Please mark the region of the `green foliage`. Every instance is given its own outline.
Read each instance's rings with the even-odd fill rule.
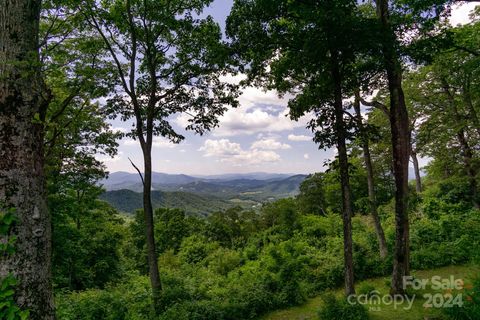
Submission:
[[[298,218],[299,214],[298,212],[297,205],[294,199],[282,199],[277,201],[270,203],[265,204],[261,209],[262,213],[262,219],[266,226],[276,229],[278,233],[287,237],[292,237],[294,230],[298,228]]]
[[[151,299],[148,278],[135,276],[129,279],[122,285],[115,287],[108,287],[104,290],[90,289],[78,292],[61,292],[56,296],[57,314],[58,319],[63,320],[96,320],[100,319],[111,320],[133,320],[152,319],[151,306]]]
[[[438,215],[433,219],[421,218],[412,225],[411,233],[412,267],[420,269],[463,263],[472,259],[478,256],[477,249],[480,244],[480,238],[474,230],[478,230],[480,226],[480,216],[475,209],[470,211],[456,215],[449,212]]]
[[[318,312],[319,319],[324,320],[334,320],[338,319],[353,320],[369,320],[368,314],[366,309],[363,305],[359,304],[351,304],[344,298],[337,299],[333,294],[327,294],[322,297],[323,301],[323,305]]]
[[[8,275],[0,280],[0,318],[10,320],[24,320],[28,319],[29,315],[29,310],[21,310],[17,305],[14,298],[15,288],[17,281],[14,276]]]
[[[154,220],[155,218],[155,230],[156,240],[158,243],[157,250],[161,253],[172,248],[177,253],[184,237],[188,236],[189,232],[190,232],[188,223],[184,211],[177,209],[162,208],[155,211]]]
[[[118,280],[122,274],[120,249],[125,237],[126,230],[123,219],[117,215],[116,211],[107,204],[99,200],[90,199],[86,196],[80,200],[75,193],[69,192],[62,195],[53,195],[49,197],[50,210],[53,215],[53,274],[55,286],[59,288],[67,288],[71,290],[78,290],[90,288],[102,288],[109,282]]]
[[[298,2],[287,0],[236,0],[226,26],[232,43],[224,43],[219,25],[201,11],[213,1],[91,0],[58,2],[46,0],[44,6],[40,49],[50,98],[46,111],[35,115],[35,123],[44,125],[46,166],[50,211],[53,224],[53,270],[60,319],[153,319],[148,279],[135,273],[147,274],[143,212],[138,212],[128,224],[112,208],[97,199],[102,192],[96,183],[106,176],[105,167],[95,156],[114,156],[120,134],[112,131],[104,116],[136,121],[127,136],[141,140],[144,153],[151,152],[152,136],[162,136],[175,143],[184,138],[169,121],[178,114],[189,115],[187,128],[201,134],[216,126],[227,105],[236,106],[237,86],[224,82],[222,76],[236,69],[247,74],[244,84],[254,84],[284,93],[295,93],[289,104],[291,118],[298,119],[308,112],[315,115],[309,125],[321,147],[333,147],[340,139],[352,141],[348,172],[356,217],[352,220],[355,278],[360,279],[390,273],[392,258],[379,259],[374,228],[362,213],[368,212],[366,176],[354,139],[355,125],[345,103],[336,114],[333,101],[347,100],[357,89],[368,92],[378,88],[377,99],[387,101],[379,48],[380,38],[372,4],[352,1]],[[343,283],[343,235],[340,215],[342,202],[338,160],[330,162],[327,172],[311,176],[301,184],[299,197],[266,203],[257,211],[232,208],[222,199],[178,192],[152,192],[155,207],[154,226],[162,278],[161,319],[253,319],[273,309],[302,303],[307,297]],[[480,221],[476,188],[478,183],[480,127],[478,119],[480,69],[478,9],[475,23],[450,29],[438,24],[434,39],[424,39],[449,1],[411,1],[390,1],[392,27],[399,38],[410,40],[401,43],[392,38],[393,56],[408,56],[426,63],[405,75],[405,89],[412,133],[412,147],[419,155],[433,158],[421,197],[410,197],[411,267],[420,269],[480,260]],[[377,129],[370,137],[377,197],[389,247],[393,247],[394,229],[391,142],[389,118],[378,110],[369,112],[368,125]],[[328,295],[319,314],[324,319],[367,319],[365,308]],[[0,318],[23,319],[29,314],[14,305],[15,278],[8,276],[0,283]],[[258,195],[244,195],[242,200],[267,200],[275,191],[288,196],[302,175],[285,181],[257,186]],[[122,190],[102,195],[128,213],[142,206],[142,194]],[[7,235],[16,220],[9,210],[0,219],[1,253],[13,254],[15,238]],[[455,319],[478,319],[478,286],[477,282],[464,309],[450,309],[448,315]],[[109,98],[105,108],[91,102],[103,97]],[[374,287],[358,287],[359,293],[370,293]],[[426,52],[421,42],[436,46]],[[203,219],[188,214],[208,215]]]
[[[29,311],[20,309],[15,300],[15,288],[17,284],[17,279],[11,273],[0,279],[0,318],[10,320],[26,320],[29,316]],[[15,244],[16,238],[9,235],[11,228],[13,228],[18,219],[15,214],[15,208],[10,208],[4,209],[0,208],[0,236],[1,240],[0,253],[1,256],[14,254],[15,250]]]
[[[160,208],[174,208],[182,210],[189,215],[200,215],[205,216],[214,212],[224,210],[232,207],[232,203],[211,195],[202,195],[186,192],[175,192],[152,190],[152,204],[155,209]],[[121,212],[129,214],[134,214],[136,210],[143,207],[143,198],[142,193],[123,189],[121,190],[107,191],[99,197],[108,202]]]
[[[480,278],[476,278],[473,283],[473,287],[470,289],[466,289],[462,292],[462,296],[463,306],[458,306],[456,305],[451,308],[444,308],[442,312],[446,315],[448,319],[457,320],[472,320],[480,318]]]
[[[57,299],[58,306],[57,315],[59,319],[67,319],[71,320],[78,319],[92,320],[96,319],[115,320],[123,320],[127,311],[126,306],[122,298],[123,293],[97,290],[92,289],[86,291],[70,294],[67,299],[63,300],[61,298]]]
[[[328,212],[335,212],[340,213],[342,209],[341,187],[339,183],[340,175],[338,161],[336,160],[329,163],[326,172],[320,173],[316,173],[306,178],[300,186],[300,192],[296,199],[301,213],[306,214],[312,213],[325,215]],[[352,192],[352,198],[355,213],[366,214],[370,213],[370,204],[368,198],[368,194],[366,170],[363,166],[363,161],[358,153],[354,148],[349,160],[349,175],[350,185]],[[393,196],[392,177],[386,176],[382,176],[382,169],[377,171],[376,181],[379,181],[376,191],[377,204],[382,205],[389,202]],[[384,159],[378,161],[383,163]]]
[[[3,240],[0,244],[0,253],[8,255],[15,253],[15,245],[16,237],[9,234],[11,229],[17,221],[18,219],[15,214],[15,208],[4,209],[4,210],[0,211],[0,235]]]
[[[207,217],[206,236],[212,241],[218,241],[222,245],[226,247],[233,247],[237,241],[243,240],[243,231],[241,227],[241,223],[247,221],[242,221],[240,216],[244,210],[240,207],[236,207],[227,210],[223,212],[217,212],[212,214]]]
[[[325,214],[325,210],[326,206],[324,193],[323,186],[322,174],[318,173],[309,176],[301,183],[300,188],[300,192],[297,198],[298,204],[300,209],[302,213],[307,214]]]
[[[301,303],[309,296],[317,295],[326,289],[341,286],[343,282],[343,254],[342,223],[340,215],[331,213],[325,215],[301,214],[294,199],[287,199],[266,205],[258,212],[245,211],[239,208],[216,214],[210,218],[186,217],[181,211],[174,209],[158,209],[155,216],[155,228],[164,245],[159,260],[163,288],[161,300],[161,319],[254,319],[269,311]],[[480,229],[478,211],[439,211],[433,219],[422,213],[423,204],[419,204],[411,216],[411,250],[412,268],[431,268],[442,265],[468,262],[478,256],[480,240],[476,230]],[[150,319],[150,293],[148,279],[144,276],[134,276],[124,283],[113,283],[102,290],[88,290],[75,293],[61,292],[56,296],[65,319],[92,319],[93,315],[102,316],[102,308],[109,310],[107,304],[117,306],[115,315],[120,319]],[[352,219],[354,258],[356,279],[365,279],[374,276],[385,276],[391,272],[391,258],[380,260],[375,233],[369,217],[358,215]],[[144,243],[144,231],[141,223],[142,215],[140,211],[136,219],[129,224],[134,245],[127,252],[135,263],[128,265],[146,274]],[[338,300],[329,304],[324,312],[347,313],[356,317],[363,317],[364,310]],[[393,208],[385,205],[382,210],[385,221],[387,242],[392,246],[394,233]],[[359,287],[358,293],[370,292],[375,288]],[[136,313],[144,316],[135,318]],[[426,204],[431,198],[425,197]]]
[[[220,75],[228,69],[226,64],[229,59],[229,49],[221,40],[220,26],[209,16],[202,17],[198,16],[212,0],[200,0],[185,2],[177,0],[167,3],[150,0],[144,1],[103,1],[99,3],[89,0],[85,0],[77,10],[81,10],[89,22],[89,31],[103,40],[104,60],[114,62],[115,69],[113,75],[118,85],[110,88],[112,95],[107,104],[107,111],[112,118],[119,118],[123,121],[134,118],[135,125],[127,135],[142,142],[142,147],[151,146],[153,136],[162,136],[175,143],[185,139],[171,124],[169,120],[175,115],[184,112],[190,116],[186,128],[201,134],[217,125],[217,117],[225,112],[227,105],[236,105],[235,96],[235,86],[222,81]],[[130,97],[129,101],[125,100],[125,96]]]
[[[197,235],[192,235],[192,236],[185,238],[182,242],[179,254],[180,258],[187,263],[192,264],[200,263],[213,251],[218,248],[218,243],[214,242],[210,242],[204,237]]]
[[[210,254],[207,258],[207,266],[215,272],[221,275],[225,276],[231,271],[235,269],[239,266],[241,262],[241,258],[240,253],[234,250],[229,249],[220,247],[215,251]]]
[[[372,295],[374,291],[376,291],[375,287],[372,285],[368,283],[364,283],[363,285],[359,286],[358,287],[356,290],[358,295],[367,295],[368,297]]]
[[[431,218],[435,218],[435,216],[442,212],[454,214],[458,214],[470,210],[472,203],[472,199],[469,190],[468,180],[463,177],[454,176],[446,179],[443,179],[426,190],[424,194],[423,208],[423,212]]]

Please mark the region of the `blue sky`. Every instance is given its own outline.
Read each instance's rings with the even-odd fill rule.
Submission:
[[[175,145],[161,138],[155,140],[152,153],[153,170],[157,172],[193,174],[212,174],[258,172],[293,173],[312,173],[324,170],[323,165],[325,161],[334,157],[335,150],[319,150],[312,140],[312,133],[305,128],[309,118],[305,117],[297,122],[291,121],[286,115],[288,98],[279,99],[274,91],[265,92],[258,88],[249,87],[244,90],[240,100],[240,108],[230,110],[220,118],[220,126],[204,136],[199,136],[183,130],[185,118],[180,115],[172,120],[174,127],[187,137],[182,143]],[[114,159],[101,157],[110,172],[121,171],[135,172],[128,159],[130,158],[141,167],[143,162],[140,148],[137,141],[123,139],[119,144],[119,153]],[[217,0],[204,12],[211,15],[223,26],[234,0]],[[453,11],[452,24],[461,23],[467,19],[469,10],[476,4],[467,4]],[[129,125],[118,120],[111,125],[118,130],[124,130]]]

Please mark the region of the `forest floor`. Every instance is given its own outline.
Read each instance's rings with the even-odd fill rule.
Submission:
[[[370,319],[375,320],[409,320],[432,319],[438,319],[441,314],[441,308],[429,307],[425,307],[424,304],[430,301],[423,295],[432,295],[435,300],[429,303],[439,305],[448,302],[448,296],[441,299],[439,294],[435,296],[435,292],[444,294],[451,292],[454,298],[463,292],[462,290],[451,290],[445,289],[435,290],[435,284],[438,278],[432,279],[433,276],[441,277],[440,283],[444,284],[453,277],[464,281],[464,287],[468,289],[471,285],[471,280],[476,277],[480,276],[480,265],[464,265],[462,266],[451,266],[428,270],[412,271],[411,274],[417,279],[428,279],[428,282],[423,290],[409,290],[416,296],[409,309],[407,301],[400,305],[395,306],[387,301],[387,304],[375,305],[371,303],[366,305],[369,311]],[[319,320],[317,312],[322,303],[321,295],[308,300],[302,305],[272,312],[259,319],[266,320]],[[379,296],[384,297],[389,291],[389,277],[384,277],[360,281],[356,285],[357,289],[367,285],[371,286],[376,290],[380,292]],[[343,288],[329,291],[339,297],[343,295]],[[465,294],[463,298],[465,301]]]

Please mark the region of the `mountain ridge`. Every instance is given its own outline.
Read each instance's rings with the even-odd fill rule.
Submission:
[[[178,186],[200,181],[214,183],[225,182],[244,179],[249,180],[263,181],[270,180],[281,180],[298,174],[288,174],[259,172],[245,173],[236,173],[212,175],[197,175],[175,174],[170,174],[158,172],[152,172],[152,186],[156,189],[160,190],[163,187],[167,187]],[[99,184],[103,186],[108,191],[126,189],[136,191],[141,191],[141,179],[137,173],[131,173],[123,171],[119,171],[108,174],[110,175],[105,179],[101,180]]]
[[[154,207],[167,207],[184,209],[186,213],[206,215],[212,212],[239,205],[246,208],[256,208],[262,203],[284,198],[296,196],[299,192],[299,186],[308,175],[294,175],[285,177],[278,174],[262,174],[258,176],[264,179],[249,179],[253,174],[243,176],[233,175],[223,179],[198,179],[185,175],[170,175],[167,179],[159,180],[166,175],[156,173],[152,178],[152,200]],[[100,197],[120,211],[128,213],[132,213],[137,209],[142,207],[142,186],[139,176],[137,182],[132,174],[126,174],[122,172],[115,175],[106,187],[106,192]]]

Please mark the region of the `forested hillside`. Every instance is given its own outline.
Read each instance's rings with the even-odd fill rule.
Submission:
[[[204,216],[216,211],[220,211],[235,206],[235,204],[217,197],[210,195],[203,196],[185,192],[174,192],[152,191],[152,203],[154,208],[173,208],[182,209],[187,215],[197,215]],[[99,198],[109,203],[117,210],[122,213],[125,213],[130,215],[142,208],[142,193],[135,192],[130,190],[116,190],[103,193]]]
[[[162,183],[157,182],[152,184],[157,190],[152,191],[152,203],[155,208],[165,207],[182,209],[188,214],[194,214],[207,215],[212,212],[240,205],[246,208],[258,208],[264,202],[295,196],[299,193],[299,187],[306,175],[296,175],[285,178],[271,178],[263,180],[249,179],[238,179],[238,177],[219,179],[197,179],[186,176],[164,178],[168,175],[163,175]],[[142,194],[137,191],[141,184],[132,183],[131,174],[123,185],[131,189],[110,190],[99,196],[119,211],[131,214],[142,207]],[[194,180],[195,181],[184,184],[185,180]],[[119,183],[108,184],[118,187]]]
[[[369,319],[417,319],[480,320],[480,2],[445,0],[386,0],[364,1],[342,0],[0,0],[0,320],[211,320],[274,319],[364,320]]]

